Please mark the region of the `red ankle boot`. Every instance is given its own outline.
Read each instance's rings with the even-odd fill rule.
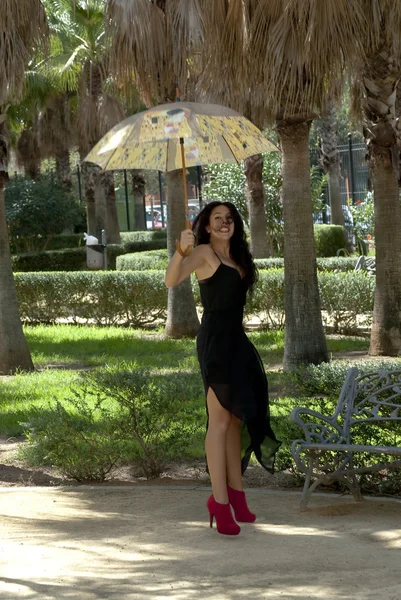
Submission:
[[[234,511],[235,519],[239,522],[246,522],[253,523],[256,519],[256,515],[249,511],[246,500],[245,493],[242,491],[236,490],[227,485],[227,490],[228,494],[229,502],[232,506]]]
[[[207,502],[207,506],[210,518],[210,528],[213,524],[213,517],[216,517],[217,533],[228,535],[238,535],[240,532],[240,526],[234,521],[229,503],[223,504],[216,502],[212,493]]]

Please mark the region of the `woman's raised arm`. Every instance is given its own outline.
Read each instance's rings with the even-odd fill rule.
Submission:
[[[175,252],[168,265],[165,276],[165,285],[170,288],[177,286],[188,277],[192,273],[204,265],[206,261],[206,246],[202,245],[195,248],[189,256],[184,258],[179,252]],[[188,229],[182,232],[181,235],[180,244],[182,252],[185,253],[188,248],[194,245],[195,239],[192,230]]]

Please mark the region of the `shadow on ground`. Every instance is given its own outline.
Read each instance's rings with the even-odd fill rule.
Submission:
[[[82,488],[5,488],[0,491],[0,516],[4,525],[0,543],[2,556],[0,594],[4,600],[20,598],[44,600],[147,599],[195,600],[266,599],[271,598],[307,600],[312,598],[401,600],[399,569],[401,554],[401,502],[372,500],[357,505],[348,497],[315,495],[307,512],[298,511],[299,493],[250,491],[249,502],[258,515],[257,524],[243,526],[240,536],[232,538],[220,535],[208,526],[205,504],[209,491],[200,489],[136,488]]]

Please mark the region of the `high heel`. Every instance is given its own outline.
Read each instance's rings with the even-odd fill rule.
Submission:
[[[232,506],[234,511],[235,519],[239,522],[246,522],[253,523],[256,519],[256,515],[250,511],[247,505],[245,494],[245,492],[234,489],[227,485],[227,490],[228,494],[229,502]]]
[[[215,516],[217,529],[218,533],[226,535],[238,535],[240,532],[240,526],[234,521],[229,503],[223,504],[216,502],[212,493],[207,502],[207,508],[209,512],[210,520],[210,527],[213,527],[213,519]]]

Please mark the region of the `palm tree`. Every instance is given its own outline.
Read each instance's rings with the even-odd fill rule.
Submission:
[[[4,202],[4,186],[7,180],[8,139],[7,124],[7,104],[21,97],[26,65],[33,53],[33,49],[45,43],[47,32],[47,26],[44,8],[39,0],[29,0],[22,2],[18,0],[3,0],[0,24],[0,63],[3,67],[0,71],[0,373],[8,374],[20,369],[32,371],[33,365],[21,324],[12,269]]]
[[[327,113],[322,120],[321,133],[321,163],[324,170],[328,175],[329,193],[331,213],[331,220],[332,224],[344,226],[345,222],[342,207],[340,188],[340,161],[337,140],[337,131],[336,106],[334,102],[330,101],[327,109]]]
[[[49,58],[42,67],[51,75],[64,81],[64,94],[75,93],[77,97],[76,117],[74,122],[75,136],[82,159],[109,129],[124,118],[125,114],[112,81],[109,75],[109,55],[105,45],[104,0],[43,0],[49,14],[49,23],[52,33],[52,51]],[[96,165],[86,165],[82,168],[87,205],[88,234],[99,235],[102,229],[107,230],[109,243],[120,243],[120,234],[118,224],[113,175],[104,173]],[[57,118],[63,118],[60,113]]]
[[[133,83],[147,106],[157,103],[171,102],[175,100],[178,86],[182,100],[187,95],[192,83],[189,70],[196,62],[193,53],[194,46],[198,45],[201,28],[194,2],[172,2],[168,0],[141,0],[123,4],[117,0],[107,0],[107,13],[110,37],[113,42],[111,66],[113,74],[123,83],[128,99],[133,88]],[[172,337],[193,336],[200,327],[190,282],[189,279],[168,292],[168,313],[166,333]],[[185,226],[185,214],[183,184],[181,171],[174,171],[166,174],[168,194],[168,206],[167,234],[169,255],[174,254],[175,240],[179,237],[179,233]]]
[[[359,105],[363,112],[364,135],[367,145],[367,157],[374,191],[376,263],[376,283],[373,319],[369,353],[373,355],[397,355],[401,349],[401,212],[398,187],[400,144],[400,125],[396,109],[397,84],[401,77],[401,58],[399,42],[401,29],[401,7],[399,3],[388,0],[377,0],[366,5],[366,17],[369,23],[369,30],[375,34],[366,37],[365,58],[355,79],[354,92],[354,106]]]
[[[333,89],[332,81],[341,75],[344,57],[355,51],[355,40],[344,21],[345,1],[319,3],[303,0],[288,2],[277,0],[248,0],[248,2],[230,2],[211,12],[205,31],[205,44],[208,60],[200,85],[215,93],[222,102],[236,103],[236,108],[243,111],[249,102],[265,109],[265,117],[275,122],[282,153],[283,196],[285,248],[285,277],[286,319],[285,368],[290,369],[304,363],[317,363],[328,360],[327,348],[322,324],[317,280],[310,183],[309,148],[308,143],[310,124],[316,116],[315,109],[325,105]]]

